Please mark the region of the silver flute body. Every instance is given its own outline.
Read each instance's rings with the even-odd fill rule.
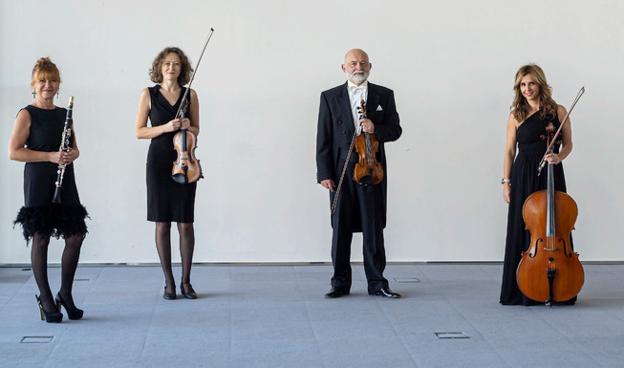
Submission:
[[[73,116],[72,118],[74,100],[73,96],[70,96],[68,105],[67,110],[66,119],[64,125],[61,142],[59,150],[61,152],[65,152],[70,149],[73,121]],[[61,191],[65,170],[67,165],[59,163],[57,170],[57,177],[55,183],[55,189],[52,201],[52,203],[61,203]]]

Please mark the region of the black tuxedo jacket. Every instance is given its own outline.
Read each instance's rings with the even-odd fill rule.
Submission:
[[[345,83],[321,93],[317,132],[316,158],[318,183],[326,179],[331,179],[338,185],[340,174],[346,158],[355,128],[348,92],[348,85]],[[385,175],[380,187],[376,192],[379,197],[377,202],[382,204],[382,218],[384,228],[386,221],[386,192],[388,175],[385,152],[384,143],[397,140],[401,135],[402,131],[392,90],[369,82],[366,108],[368,117],[375,126],[375,132],[380,143],[377,159],[383,166]],[[345,180],[352,180],[353,174],[352,170],[348,170],[345,176]],[[341,199],[341,202],[355,200],[346,196]],[[353,151],[352,156],[352,162],[357,159],[357,152]],[[352,231],[362,231],[356,224]],[[343,186],[341,196],[345,195],[346,191]],[[330,199],[334,198],[332,192]],[[332,218],[332,226],[334,222]]]

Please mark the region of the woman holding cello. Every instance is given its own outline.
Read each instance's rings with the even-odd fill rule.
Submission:
[[[177,154],[174,148],[174,137],[180,129],[193,133],[188,136],[195,136],[199,134],[199,106],[197,94],[193,89],[185,96],[183,86],[189,83],[192,71],[189,60],[182,50],[176,47],[166,47],[154,59],[150,73],[150,79],[157,85],[143,89],[140,97],[136,121],[136,135],[138,139],[151,139],[146,164],[147,200],[147,220],[156,223],[156,245],[165,279],[164,298],[168,300],[176,299],[176,289],[171,264],[171,245],[170,234],[171,222],[176,222],[179,234],[182,265],[182,276],[180,290],[184,298],[195,299],[197,296],[190,283],[190,275],[194,246],[194,207],[196,188],[196,183],[178,183],[172,179],[172,163],[177,160]],[[179,118],[180,106],[188,112],[188,117]],[[148,117],[152,127],[147,126]]]
[[[516,272],[523,252],[528,249],[530,237],[523,219],[523,206],[528,196],[537,191],[546,189],[547,174],[538,175],[538,167],[543,156],[548,164],[554,164],[554,186],[556,191],[566,192],[566,187],[563,169],[561,162],[572,152],[572,131],[570,121],[563,125],[560,144],[555,145],[553,152],[544,156],[547,148],[548,127],[551,122],[557,130],[567,114],[566,109],[553,100],[551,88],[548,84],[543,70],[537,65],[530,64],[520,67],[516,74],[514,88],[515,96],[508,119],[502,183],[503,187],[503,199],[509,204],[506,243],[500,303],[504,305],[533,305],[539,303],[526,297],[520,290],[517,283]],[[565,303],[574,304],[576,296]]]

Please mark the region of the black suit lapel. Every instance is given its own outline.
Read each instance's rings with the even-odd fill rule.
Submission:
[[[366,112],[368,117],[371,118],[376,111],[377,107],[379,106],[380,96],[378,92],[377,86],[369,82],[368,85],[368,93],[366,107]]]
[[[349,136],[353,135],[355,129],[354,126],[353,115],[351,110],[351,106],[350,99],[348,93],[348,83],[345,83],[340,90],[337,101],[341,109],[342,120],[346,126],[345,127],[347,130],[347,135]]]

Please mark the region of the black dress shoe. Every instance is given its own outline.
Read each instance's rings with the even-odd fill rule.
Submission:
[[[173,292],[169,292],[167,291],[167,287],[165,286],[163,294],[163,298],[166,300],[174,300],[178,297],[177,296],[175,292],[175,287],[172,289],[174,290]]]
[[[181,284],[180,290],[185,299],[197,299],[197,295],[193,288],[192,288],[191,284]]]
[[[396,293],[389,289],[389,287],[383,287],[377,291],[373,294],[370,295],[380,296],[386,298],[400,298],[401,296],[400,294]]]
[[[349,294],[350,293],[349,290],[341,289],[336,289],[332,288],[329,292],[325,294],[325,297],[328,298],[338,298]]]

